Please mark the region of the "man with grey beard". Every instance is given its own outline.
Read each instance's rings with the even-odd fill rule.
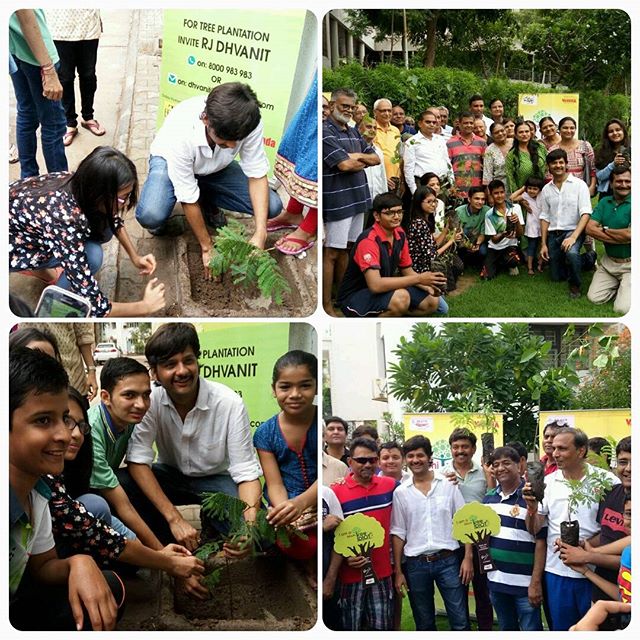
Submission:
[[[323,258],[323,306],[326,313],[332,316],[336,316],[332,300],[332,288],[335,276],[337,283],[341,283],[348,261],[348,246],[355,241],[363,229],[365,212],[371,208],[371,197],[364,168],[380,164],[380,160],[372,146],[364,141],[357,129],[348,126],[358,97],[353,90],[339,88],[332,93],[329,105],[330,114],[323,124],[323,218],[325,226],[325,236]]]

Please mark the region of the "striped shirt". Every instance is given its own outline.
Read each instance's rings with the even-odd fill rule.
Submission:
[[[346,219],[367,211],[371,208],[371,198],[365,170],[353,171],[341,171],[337,166],[349,158],[350,153],[376,154],[374,148],[366,143],[358,131],[352,127],[341,128],[329,117],[323,124],[323,218],[325,222],[331,222]]]
[[[527,596],[533,569],[536,539],[546,539],[548,530],[544,526],[535,537],[527,531],[525,521],[527,506],[522,494],[523,480],[517,489],[509,495],[505,495],[499,485],[494,489],[488,491],[483,501],[500,516],[501,526],[499,533],[490,537],[490,553],[497,569],[487,574],[489,586],[492,591],[505,593],[517,597]]]
[[[393,494],[399,484],[394,478],[379,476],[373,476],[370,484],[365,487],[357,482],[351,472],[340,482],[334,484],[330,487],[340,502],[345,518],[356,513],[360,513],[375,518],[383,527],[385,531],[384,543],[381,547],[375,548],[371,551],[372,566],[376,576],[380,580],[391,575],[392,571],[391,563],[390,540],[389,536]],[[353,569],[344,561],[340,569],[340,579],[343,584],[352,584],[362,581],[362,573],[360,569]]]
[[[450,138],[446,143],[453,170],[455,177],[455,184],[461,196],[466,198],[469,189],[474,186],[482,186],[483,174],[483,157],[487,146],[486,142],[479,137],[474,135],[469,145],[458,135]]]

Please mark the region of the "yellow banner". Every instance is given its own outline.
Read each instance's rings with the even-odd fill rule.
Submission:
[[[455,426],[452,420],[454,413],[422,413],[418,414],[403,414],[405,440],[417,435],[422,435],[430,440],[433,451],[433,469],[439,469],[445,466],[451,461],[452,457],[449,442],[449,437]],[[503,414],[494,414],[494,422],[496,429],[494,436],[494,447],[503,446]],[[477,437],[477,449],[473,459],[480,465],[482,453],[482,446],[480,433],[474,433]],[[473,417],[481,418],[480,414],[472,414]]]
[[[579,125],[579,94],[542,93],[544,94],[519,94],[518,103],[518,116],[526,120],[531,120],[538,124],[541,119],[548,116],[552,117],[556,125],[564,117],[569,116],[576,120],[577,130]]]
[[[540,451],[542,451],[542,437],[544,426],[549,422],[554,420],[565,421],[566,426],[575,427],[581,429],[590,437],[611,437],[617,442],[624,437],[631,435],[631,409],[599,409],[597,410],[580,410],[566,411],[540,412],[539,423],[539,441]]]

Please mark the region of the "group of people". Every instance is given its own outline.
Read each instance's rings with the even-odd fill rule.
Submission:
[[[107,361],[100,374],[99,402],[90,406],[86,396],[69,386],[69,376],[61,362],[60,349],[52,334],[27,325],[11,333],[9,359],[10,432],[9,437],[9,474],[10,496],[9,549],[10,619],[15,628],[22,630],[114,629],[126,597],[120,576],[123,563],[167,571],[190,597],[203,600],[211,595],[203,581],[204,563],[194,555],[200,544],[217,537],[227,558],[244,558],[250,551],[248,546],[225,539],[230,524],[201,513],[202,533],[186,520],[177,507],[184,504],[200,504],[206,492],[238,497],[247,504],[242,516],[250,524],[264,508],[271,526],[300,529],[306,533],[280,549],[298,561],[312,562],[316,552],[317,444],[316,390],[317,360],[312,354],[298,350],[285,353],[274,365],[271,390],[281,410],[252,433],[243,399],[224,385],[204,379],[199,372],[200,343],[194,325],[172,322],[159,327],[146,343],[145,355],[149,368],[136,359],[120,356]],[[33,615],[34,601],[39,604],[38,616]]]
[[[303,103],[281,140],[274,173],[290,197],[285,214],[281,198],[268,184],[270,165],[264,149],[264,134],[258,97],[249,85],[235,82],[218,85],[210,93],[181,101],[167,116],[150,146],[148,177],[142,186],[138,180],[138,169],[122,151],[107,146],[97,147],[70,172],[64,150],[78,134],[73,87],[76,67],[79,75],[82,104],[82,126],[99,137],[106,131],[93,116],[93,100],[96,88],[95,61],[101,24],[98,10],[61,10],[56,13],[28,9],[15,11],[9,22],[10,69],[17,101],[16,126],[21,178],[9,186],[9,271],[23,273],[74,292],[89,301],[92,316],[137,316],[158,314],[165,306],[164,285],[155,278],[148,281],[142,300],[132,303],[109,301],[94,278],[103,261],[103,245],[115,236],[142,276],[153,276],[158,266],[154,254],[139,255],[124,226],[123,214],[133,208],[137,222],[154,235],[174,234],[185,229],[169,220],[176,203],[180,203],[186,220],[200,247],[205,279],[211,279],[212,239],[208,227],[216,229],[227,224],[222,209],[254,215],[255,230],[249,242],[264,250],[268,232],[298,227],[306,221],[307,240],[303,242],[294,233],[278,240],[276,246],[284,253],[296,255],[314,245],[317,201],[317,85],[314,79]],[[36,161],[36,130],[40,127],[47,173],[42,175]],[[52,34],[46,21],[50,16],[57,31],[65,24],[72,42]],[[287,214],[287,222],[267,225],[267,219]],[[91,26],[93,36],[80,36],[82,28]]]
[[[558,122],[546,115],[538,123],[505,117],[503,102],[498,97],[489,103],[489,118],[482,95],[470,96],[469,109],[461,112],[450,127],[447,107],[427,107],[415,120],[417,131],[409,124],[403,108],[382,97],[372,104],[373,118],[352,89],[336,89],[323,109],[323,216],[325,231],[323,262],[323,307],[328,314],[336,315],[335,306],[347,317],[447,314],[448,307],[443,295],[456,288],[456,280],[466,267],[477,267],[481,279],[493,279],[501,270],[517,276],[522,263],[531,277],[549,267],[551,281],[568,281],[570,298],[581,297],[582,271],[596,268],[595,239],[605,246],[587,295],[596,305],[613,299],[616,314],[625,314],[630,308],[630,196],[631,177],[629,136],[624,123],[615,117],[607,122],[596,154],[588,141],[576,138],[576,121],[569,115]],[[590,200],[598,194],[599,200],[594,210]]]
[[[359,425],[349,437],[349,424],[337,415],[325,418],[322,486],[324,622],[330,628],[338,630],[399,630],[403,597],[408,597],[416,630],[436,630],[435,586],[439,591],[451,630],[470,630],[468,588],[473,585],[477,630],[492,631],[495,617],[499,631],[543,630],[543,610],[548,630],[590,630],[624,628],[629,622],[631,595],[630,542],[631,436],[621,439],[611,456],[615,471],[589,463],[590,441],[582,430],[552,421],[544,427],[544,496],[536,494],[528,476],[528,451],[520,441],[497,447],[487,458],[475,459],[477,435],[465,428],[455,428],[449,436],[451,459],[443,467],[433,461],[432,442],[420,434],[403,442],[380,442],[376,428]],[[477,545],[459,542],[453,535],[453,516],[459,509],[474,501],[492,509],[499,518],[500,528],[487,539],[492,568],[480,565]],[[359,513],[375,519],[384,528],[384,542],[368,554],[343,557],[333,547],[335,530],[347,516]],[[561,525],[566,519],[579,521],[580,545],[571,547],[561,537]],[[573,503],[567,518],[571,491],[601,495],[601,501],[585,498]],[[370,566],[376,579],[363,580],[363,567]]]

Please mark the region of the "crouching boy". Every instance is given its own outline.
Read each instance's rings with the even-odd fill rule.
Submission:
[[[375,222],[358,237],[352,249],[345,275],[338,292],[338,303],[346,317],[358,317],[376,316],[380,317],[417,316],[428,316],[438,311],[443,314],[447,312],[446,304],[440,297],[440,292],[446,285],[446,278],[442,273],[426,272],[418,274],[413,270],[405,232],[400,226],[403,214],[401,199],[391,192],[375,197],[372,207]]]
[[[10,621],[14,628],[21,630],[114,630],[118,611],[124,600],[124,590],[118,575],[109,571],[102,572],[89,555],[75,555],[66,559],[59,559],[55,548],[48,502],[49,491],[41,476],[47,474],[60,475],[63,470],[65,452],[70,442],[75,423],[68,415],[68,376],[59,361],[37,350],[17,348],[10,352],[9,363],[10,423],[9,442],[10,517],[9,526],[9,567]]]

